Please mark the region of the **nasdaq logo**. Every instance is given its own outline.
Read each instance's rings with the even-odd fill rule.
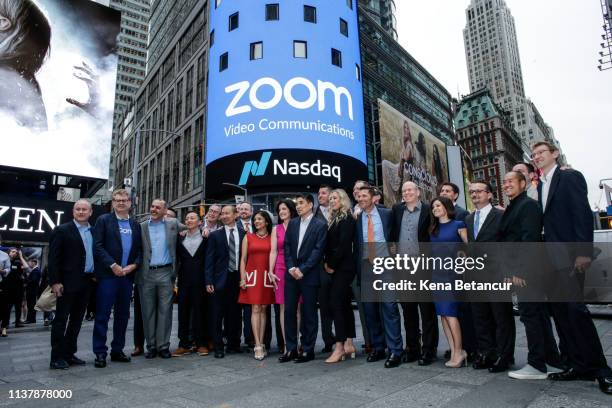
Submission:
[[[304,110],[312,108],[316,105],[319,112],[325,111],[329,94],[334,103],[335,112],[339,116],[343,116],[343,106],[346,106],[346,112],[349,118],[353,121],[353,103],[351,93],[344,87],[339,87],[332,83],[318,80],[316,85],[305,77],[295,77],[291,79],[283,86],[274,78],[264,77],[259,79],[252,84],[247,80],[230,85],[225,88],[225,94],[234,94],[225,112],[227,118],[249,112],[253,109],[264,110],[272,109],[279,105],[283,99],[295,109]],[[272,91],[272,96],[267,100],[262,101],[258,93],[260,89],[268,86]],[[303,87],[306,91],[306,97],[299,101],[294,94],[295,87]],[[248,104],[243,100],[248,98]]]
[[[240,179],[238,184],[242,186],[247,184],[250,175],[257,176],[262,176],[264,175],[269,162],[271,156],[271,152],[263,152],[259,163],[255,161],[247,161],[244,166],[242,172]]]

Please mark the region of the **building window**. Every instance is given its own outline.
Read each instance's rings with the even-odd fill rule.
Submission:
[[[358,64],[355,65],[356,79],[359,81],[361,81],[361,77],[360,68]]]
[[[340,33],[347,37],[348,37],[348,23],[344,19],[340,18]]]
[[[239,24],[239,13],[237,12],[229,16],[229,31],[232,31],[238,28]]]
[[[279,20],[279,4],[266,4],[265,13],[265,20],[268,21],[275,21]]]
[[[332,64],[339,67],[342,67],[342,56],[341,51],[332,48],[331,52],[332,58]]]
[[[317,21],[316,11],[316,7],[304,5],[304,21],[307,22],[312,23],[316,23]]]
[[[219,69],[220,73],[228,68],[228,53],[226,52],[220,56]]]
[[[349,7],[352,11],[353,7],[352,1],[354,0],[346,0],[346,3],[348,7]]]
[[[307,42],[303,41],[294,41],[294,58],[307,58]]]
[[[211,48],[214,44],[215,34],[215,30],[213,29],[210,33],[210,38],[209,40],[210,46]]]
[[[255,60],[262,59],[263,57],[263,43],[261,42],[250,43],[250,58],[251,60]]]
[[[223,0],[215,0],[215,8],[217,8],[221,5],[222,1]]]

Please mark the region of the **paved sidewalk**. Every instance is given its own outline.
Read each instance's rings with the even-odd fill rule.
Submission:
[[[301,365],[277,363],[277,353],[260,363],[247,354],[229,355],[222,359],[192,355],[168,360],[136,358],[129,364],[111,363],[104,369],[94,369],[91,348],[92,322],[85,322],[80,336],[78,356],[87,360],[88,365],[63,371],[48,370],[50,348],[49,330],[40,326],[9,334],[9,338],[0,338],[0,406],[39,407],[223,407],[265,408],[290,407],[340,408],[345,407],[484,407],[580,407],[612,407],[612,398],[599,391],[595,382],[554,383],[549,381],[521,381],[509,379],[505,373],[495,375],[469,368],[449,369],[440,361],[429,367],[420,367],[415,364],[405,364],[395,369],[385,369],[382,362],[366,363],[363,353],[355,360],[332,365],[325,365],[323,355],[318,354],[315,361]],[[72,390],[72,399],[10,399],[9,391],[26,389]],[[596,322],[608,360],[612,364],[612,320],[597,319]],[[517,320],[517,365],[523,365],[526,359],[526,343],[523,326]],[[132,351],[130,330],[126,352]],[[176,347],[176,318],[172,338]],[[440,344],[440,353],[447,347]],[[363,340],[357,339],[358,348]]]

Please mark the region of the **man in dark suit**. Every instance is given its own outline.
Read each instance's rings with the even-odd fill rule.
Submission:
[[[133,287],[134,272],[142,263],[142,253],[141,230],[140,225],[130,217],[131,200],[127,191],[123,189],[114,190],[112,197],[112,212],[99,217],[94,228],[94,249],[95,275],[98,283],[96,298],[97,302],[93,335],[93,351],[96,356],[95,367],[101,368],[106,367],[106,357],[108,349],[106,343],[108,326],[111,310],[113,310],[113,340],[111,344],[111,361],[120,362],[129,362],[130,358],[124,354],[123,349],[125,345],[125,335],[130,314],[130,305]]]
[[[320,286],[318,295],[321,323],[321,328],[322,336],[325,346],[321,353],[330,353],[335,340],[332,328],[332,314],[330,302],[331,275],[323,271],[320,277]],[[320,185],[318,192],[318,205],[316,210],[313,215],[327,224],[329,220],[329,197],[332,190],[329,185]]]
[[[51,354],[50,369],[66,369],[71,365],[85,365],[84,361],[76,357],[78,336],[89,298],[89,293],[93,284],[94,268],[94,259],[93,238],[89,221],[92,214],[91,204],[85,200],[78,200],[73,207],[73,221],[62,224],[53,230],[50,240],[48,262],[48,276],[49,284],[57,298],[55,316],[51,332]]]
[[[234,206],[228,205],[222,208],[221,219],[224,227],[213,232],[209,235],[207,243],[205,277],[206,290],[209,295],[210,321],[210,332],[213,337],[215,353],[215,358],[223,358],[226,352],[223,342],[224,328],[227,341],[227,353],[240,353],[240,331],[241,327],[240,316],[240,305],[238,304],[240,275],[239,270],[239,264],[241,253],[241,243],[245,235],[244,230],[237,227],[236,218],[236,210]]]
[[[402,184],[402,196],[403,202],[393,206],[392,211],[393,217],[392,242],[398,242],[401,253],[416,256],[420,255],[419,242],[429,242],[430,206],[420,201],[420,190],[414,182],[409,181]],[[404,362],[410,362],[419,361],[419,365],[429,365],[437,359],[436,355],[439,338],[438,327],[438,320],[433,302],[402,302],[403,317],[406,335],[406,352],[404,356]],[[422,333],[419,326],[420,319],[422,326]],[[421,315],[419,319],[419,309]]]
[[[472,366],[476,369],[487,369],[493,373],[506,371],[514,359],[515,336],[516,332],[511,300],[509,297],[507,302],[493,301],[471,302],[473,320],[476,334],[478,355]],[[493,198],[492,187],[489,182],[481,180],[470,183],[469,194],[476,209],[474,213],[468,215],[465,220],[468,233],[468,242],[475,243],[498,242],[499,226],[503,215],[503,211],[493,207],[491,203]]]
[[[314,350],[318,329],[317,302],[318,288],[323,267],[322,263],[327,237],[327,224],[313,215],[314,200],[310,194],[296,196],[296,207],[299,217],[290,221],[286,232],[284,248],[286,268],[285,295],[285,313],[286,353],[279,358],[279,362],[287,362],[293,360],[297,363],[303,363],[313,360],[315,356]],[[297,349],[297,308],[300,295],[303,299],[301,330],[303,339],[302,344],[305,353],[298,355]]]
[[[358,254],[356,261],[358,278],[367,281],[372,277],[364,276],[371,269],[372,257],[388,256],[387,243],[391,241],[391,235],[393,228],[393,218],[392,211],[383,207],[377,207],[374,202],[374,187],[364,187],[360,189],[359,204],[362,210],[357,219],[355,243],[355,247]],[[396,300],[384,300],[380,302],[364,302],[364,309],[373,350],[368,356],[367,361],[372,362],[379,361],[385,357],[385,347],[389,349],[389,355],[385,363],[386,368],[398,367],[401,363],[403,354],[403,343],[401,333],[401,325],[399,309]],[[367,250],[363,249],[367,244]]]
[[[524,325],[528,344],[528,354],[527,363],[523,368],[507,373],[510,378],[535,380],[547,378],[547,373],[555,371],[555,367],[561,362],[550,324],[547,324],[548,316],[541,287],[534,277],[530,277],[531,281],[527,282],[521,272],[527,269],[522,264],[524,257],[528,262],[534,259],[530,256],[521,254],[508,269],[512,271],[512,280],[518,297],[520,318]],[[539,242],[541,238],[542,222],[542,215],[540,207],[536,201],[528,197],[526,193],[527,181],[521,172],[508,172],[504,178],[503,189],[510,201],[501,219],[499,230],[499,242],[524,243]]]
[[[22,251],[20,249],[19,256],[25,272],[26,297],[27,313],[26,323],[36,324],[36,313],[35,306],[38,294],[40,290],[40,284],[42,275],[41,270],[38,264],[38,260],[34,257],[26,260],[23,255]]]
[[[592,255],[593,230],[592,215],[589,204],[586,181],[580,172],[570,169],[560,169],[556,163],[560,153],[555,146],[546,142],[540,142],[533,145],[532,156],[536,165],[542,172],[538,189],[539,200],[543,211],[544,241],[555,243],[587,243],[572,250],[562,247],[567,253],[555,253],[553,259],[566,258],[573,264],[573,272],[571,276],[560,276],[561,271],[555,271],[555,277],[568,286],[572,285],[579,289],[581,299],[584,282],[584,274],[590,266]],[[593,323],[589,312],[584,303],[576,299],[576,302],[550,303],[550,309],[554,319],[561,342],[561,350],[567,356],[569,367],[566,371],[549,375],[549,379],[559,381],[597,379],[602,392],[612,395],[612,372],[607,363],[597,331]]]
[[[464,221],[469,213],[466,209],[457,204],[457,200],[459,197],[460,192],[459,188],[456,184],[449,182],[445,182],[441,184],[439,196],[449,198],[453,203],[455,207],[455,219],[459,221]]]

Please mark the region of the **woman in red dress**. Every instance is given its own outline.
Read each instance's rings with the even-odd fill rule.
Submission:
[[[262,361],[266,354],[263,344],[263,340],[266,324],[266,310],[267,306],[275,303],[275,281],[272,276],[276,259],[276,245],[272,245],[272,241],[275,238],[272,233],[272,221],[270,216],[266,211],[260,210],[253,216],[252,221],[255,231],[246,235],[242,242],[242,256],[240,262],[241,279],[240,283],[241,289],[239,297],[239,303],[252,305],[251,322],[255,343],[254,358]]]

